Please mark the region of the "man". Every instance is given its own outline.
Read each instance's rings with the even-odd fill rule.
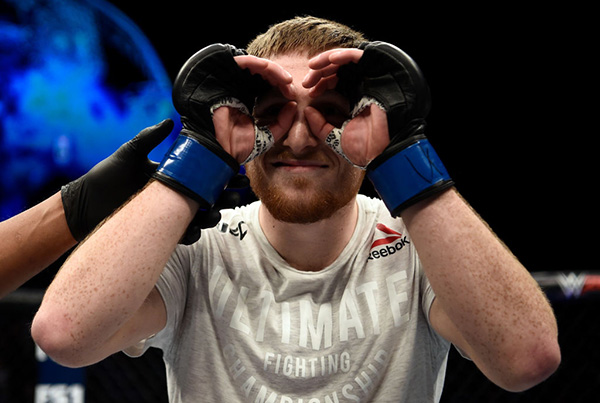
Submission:
[[[136,356],[152,345],[164,351],[170,401],[346,402],[351,401],[408,402],[439,401],[450,343],[475,363],[488,378],[505,389],[517,391],[532,387],[552,374],[560,361],[555,318],[542,292],[526,270],[460,196],[423,133],[430,96],[418,69],[404,53],[390,44],[365,41],[361,34],[334,22],[307,17],[276,24],[249,45],[248,55],[224,44],[203,48],[184,65],[174,85],[174,101],[185,127],[150,184],[103,225],[71,255],[48,290],[31,330],[36,342],[58,362],[71,366],[89,365],[121,350]],[[239,163],[243,163],[260,202],[225,212],[216,228],[203,231],[199,241],[187,247],[176,244],[199,206],[210,205]],[[385,203],[356,194],[366,172]]]

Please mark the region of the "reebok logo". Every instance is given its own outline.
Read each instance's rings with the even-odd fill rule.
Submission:
[[[369,254],[368,260],[373,260],[386,257],[394,254],[402,249],[406,244],[410,244],[409,240],[399,232],[395,231],[380,223],[377,223],[376,229],[384,233],[385,237],[375,240],[370,247],[371,251]]]

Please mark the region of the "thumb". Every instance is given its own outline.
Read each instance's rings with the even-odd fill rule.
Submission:
[[[130,144],[135,152],[140,154],[147,155],[164,140],[165,140],[174,128],[174,122],[170,119],[166,119],[161,122],[153,126],[147,127],[137,134],[130,142]]]
[[[306,119],[313,134],[322,141],[326,141],[327,137],[332,131],[335,128],[332,124],[328,123],[324,116],[316,109],[310,106],[305,108],[305,112]]]

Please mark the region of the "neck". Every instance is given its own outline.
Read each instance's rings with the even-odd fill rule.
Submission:
[[[295,269],[303,271],[319,271],[334,262],[352,237],[358,219],[358,207],[355,197],[348,204],[339,210],[330,218],[309,224],[296,224],[279,221],[272,217],[263,204],[260,208],[259,217],[261,227],[270,243],[283,258]]]

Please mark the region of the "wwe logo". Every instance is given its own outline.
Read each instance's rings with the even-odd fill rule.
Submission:
[[[584,273],[578,274],[572,272],[567,274],[561,272],[557,279],[557,282],[566,298],[576,297],[576,298],[580,296],[584,287],[586,280],[586,276]]]

